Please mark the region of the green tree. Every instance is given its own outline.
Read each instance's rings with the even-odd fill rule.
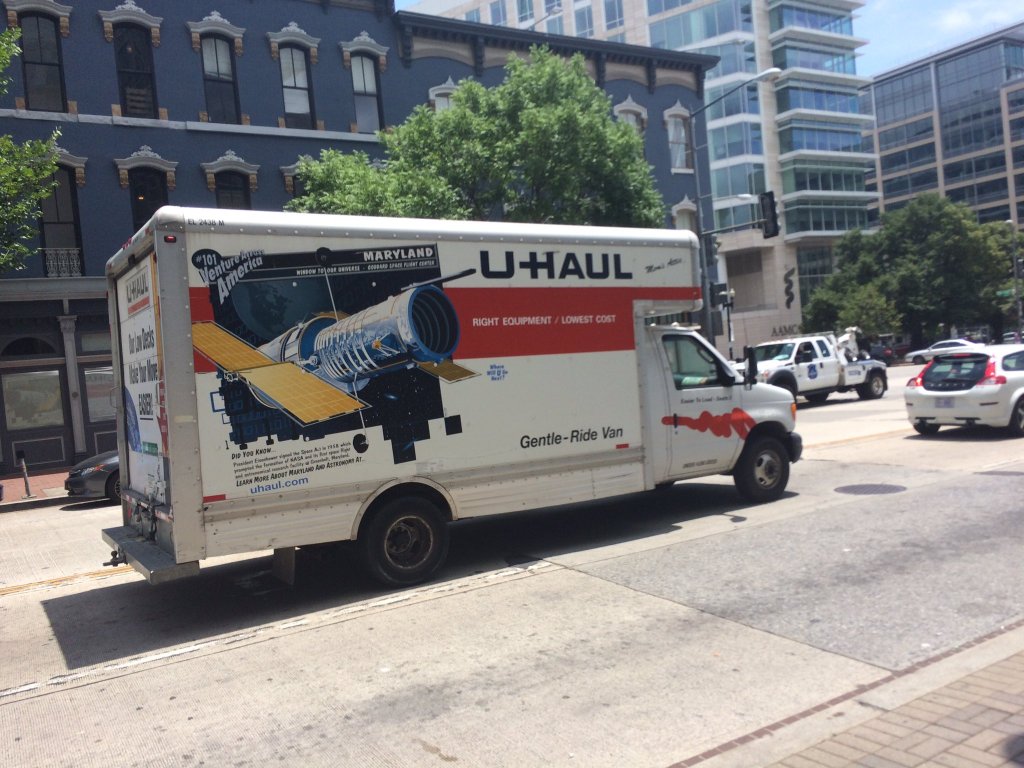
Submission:
[[[55,132],[48,140],[30,140],[20,144],[8,135],[0,135],[0,271],[21,266],[32,251],[27,244],[37,234],[36,223],[40,214],[40,202],[51,194],[56,166],[55,142],[59,133]],[[13,28],[0,33],[0,73],[5,72],[12,58],[20,53],[17,43],[20,30]],[[0,75],[0,96],[7,92],[9,79]]]
[[[293,210],[450,218],[655,227],[664,225],[665,209],[643,154],[643,141],[632,128],[611,118],[610,98],[588,77],[583,57],[578,54],[567,61],[542,48],[533,48],[528,61],[510,55],[503,83],[491,89],[466,79],[452,94],[450,108],[437,112],[425,106],[417,107],[403,124],[379,135],[387,161],[377,168],[363,155],[343,157],[326,151],[318,161],[301,160],[298,171],[306,193],[288,206]]]
[[[868,335],[903,328],[910,332],[916,344],[954,326],[990,322],[995,293],[1005,279],[1006,247],[993,225],[979,225],[973,210],[935,194],[920,195],[905,207],[883,216],[880,231],[869,235],[856,230],[844,237],[837,248],[836,271],[813,296],[804,311],[808,327],[838,326],[846,323],[859,325]]]

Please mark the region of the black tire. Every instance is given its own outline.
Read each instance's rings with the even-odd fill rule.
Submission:
[[[939,425],[928,423],[914,423],[913,427],[915,431],[922,435],[935,435],[939,430]]]
[[[426,499],[414,495],[391,499],[372,512],[372,517],[362,525],[358,539],[359,554],[367,573],[377,581],[386,586],[407,586],[423,582],[436,572],[445,560],[449,545],[449,533],[447,524],[437,507]]]
[[[788,378],[782,378],[768,382],[772,385],[780,387],[790,392],[794,400],[796,400],[797,394],[797,387],[796,382]]]
[[[805,397],[809,402],[814,403],[822,403],[826,401],[830,393],[825,392],[823,393],[816,393],[805,395]]]
[[[926,362],[923,356],[917,355],[919,356],[915,356],[912,360],[913,364],[917,364],[918,365],[923,364]]]
[[[776,500],[782,496],[788,483],[790,471],[789,455],[779,440],[768,436],[754,438],[747,443],[733,472],[734,484],[739,492],[746,500],[756,503],[763,503]]]
[[[878,399],[882,397],[886,389],[885,382],[881,375],[877,373],[869,374],[868,380],[857,388],[857,394],[860,399],[869,400]]]
[[[1014,437],[1024,437],[1024,396],[1021,396],[1015,404],[1011,413],[1011,417],[1007,427],[1009,434]]]
[[[115,503],[120,503],[121,499],[121,489],[119,475],[119,471],[114,471],[108,478],[105,485],[105,494],[108,499]]]

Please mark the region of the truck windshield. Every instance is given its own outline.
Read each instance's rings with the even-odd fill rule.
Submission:
[[[753,349],[756,357],[759,362],[770,360],[786,360],[792,355],[794,344],[790,343],[784,343],[759,345]]]

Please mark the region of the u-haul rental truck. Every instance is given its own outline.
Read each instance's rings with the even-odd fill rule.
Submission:
[[[292,563],[296,546],[353,540],[368,571],[386,585],[414,584],[436,572],[447,554],[449,521],[629,494],[687,478],[731,472],[742,495],[756,503],[780,497],[801,450],[791,393],[763,383],[743,382],[726,360],[691,329],[651,326],[651,318],[701,307],[696,238],[690,232],[356,217],[165,207],[107,263],[119,409],[123,526],[102,531],[118,562],[129,562],[153,583],[196,573],[203,558],[273,549],[276,564]]]

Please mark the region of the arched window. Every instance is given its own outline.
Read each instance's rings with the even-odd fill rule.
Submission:
[[[377,65],[375,59],[365,55],[352,55],[351,60],[354,98],[355,104],[355,124],[357,133],[373,133],[379,130],[382,124],[382,119],[379,96]]]
[[[285,127],[313,129],[315,125],[315,117],[313,97],[309,74],[309,63],[308,54],[305,48],[293,45],[283,45],[279,49],[285,116]]]
[[[65,112],[67,107],[65,96],[61,46],[57,20],[45,15],[25,14],[20,17],[23,73],[27,109],[44,111]]]
[[[53,346],[45,340],[34,337],[22,337],[9,342],[0,353],[0,357],[15,357],[31,355],[54,355],[58,353]]]
[[[215,175],[216,182],[215,191],[217,208],[249,210],[251,207],[249,184],[247,177],[241,173],[233,171],[221,171]]]
[[[154,118],[158,116],[150,31],[134,24],[116,24],[113,28],[113,35],[122,115],[127,117]]]
[[[677,102],[674,106],[664,112],[664,117],[670,155],[670,168],[674,171],[693,171],[691,125],[690,113]]]
[[[618,120],[631,126],[639,135],[643,136],[647,123],[647,112],[646,108],[634,101],[630,95],[625,100],[613,106],[613,113]]]
[[[141,229],[157,210],[168,202],[167,174],[163,171],[155,168],[139,167],[128,171],[133,227],[133,232]]]
[[[207,35],[202,38],[202,52],[203,74],[207,116],[210,122],[238,124],[240,112],[238,102],[237,88],[231,42],[221,36]]]

